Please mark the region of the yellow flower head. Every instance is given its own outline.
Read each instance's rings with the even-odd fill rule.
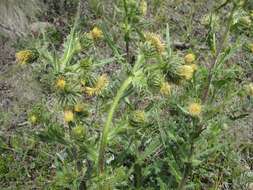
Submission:
[[[72,111],[71,110],[68,110],[64,111],[64,121],[68,123],[69,122],[73,121],[74,119],[74,115]]]
[[[31,115],[29,119],[29,121],[33,124],[35,124],[37,121],[37,117],[35,115]]]
[[[162,54],[165,50],[165,45],[162,41],[159,35],[152,33],[146,33],[145,36],[146,41],[150,43],[156,50],[159,54]]]
[[[64,89],[66,85],[66,80],[65,82],[64,78],[59,78],[56,82],[56,87],[61,90],[63,90]]]
[[[95,27],[91,30],[90,34],[94,40],[102,38],[103,34],[102,30],[100,29],[101,28]]]
[[[19,64],[25,64],[29,62],[33,56],[33,55],[32,51],[28,50],[23,50],[16,53],[16,59]]]
[[[84,111],[84,105],[80,103],[77,103],[74,107],[74,111],[79,113]]]
[[[85,91],[89,96],[100,95],[102,92],[107,86],[109,82],[108,77],[106,74],[104,74],[100,76],[97,81],[94,87],[87,87],[86,86]]]
[[[161,85],[160,89],[160,93],[163,95],[168,96],[171,94],[171,85],[167,82],[163,82]]]
[[[191,116],[199,116],[200,115],[202,110],[202,106],[198,103],[191,103],[188,108],[188,111]]]
[[[179,67],[178,71],[179,75],[185,78],[186,80],[190,80],[192,78],[194,71],[194,70],[191,66],[187,65],[183,65]]]
[[[148,3],[144,0],[142,0],[140,4],[140,9],[143,16],[145,16],[147,13],[147,7],[148,9],[147,4]]]
[[[190,53],[188,54],[184,57],[185,63],[189,64],[190,63],[194,62],[196,58],[196,56],[194,54]]]
[[[188,66],[191,66],[194,71],[197,71],[198,67],[199,66],[195,64],[191,64]]]
[[[246,86],[247,91],[250,96],[253,96],[253,83],[251,83]]]

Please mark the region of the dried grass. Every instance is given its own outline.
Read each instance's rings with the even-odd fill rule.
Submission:
[[[41,3],[37,0],[1,0],[0,3],[0,33],[2,33],[6,34],[10,36],[20,36],[25,35],[28,30],[29,23],[33,20],[37,19],[36,18],[37,13],[41,10]]]

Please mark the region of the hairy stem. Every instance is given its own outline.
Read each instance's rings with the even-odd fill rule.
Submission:
[[[213,76],[213,70],[218,61],[219,57],[223,50],[225,45],[225,43],[228,37],[230,29],[232,25],[233,20],[233,16],[236,9],[236,6],[233,6],[233,7],[228,20],[226,30],[224,33],[224,34],[221,39],[221,43],[216,54],[213,57],[211,61],[211,66],[210,64],[208,75],[206,88],[205,86],[202,97],[202,101],[203,103],[206,102],[207,98],[209,94],[209,91]]]
[[[105,171],[104,170],[105,150],[107,145],[108,138],[108,134],[110,127],[111,126],[113,117],[120,100],[123,95],[125,91],[131,83],[132,81],[132,77],[128,77],[124,82],[118,91],[116,96],[110,109],[109,112],[106,123],[103,129],[100,144],[99,154],[98,159],[99,174],[101,174]]]
[[[193,153],[194,145],[194,140],[192,140],[191,144],[190,153],[188,157],[188,159],[184,169],[183,177],[178,186],[178,190],[183,190],[185,189],[186,181],[187,183],[187,178],[191,175],[192,171],[192,164],[191,162]]]

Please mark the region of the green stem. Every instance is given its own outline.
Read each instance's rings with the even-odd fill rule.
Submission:
[[[104,163],[105,157],[104,159],[105,154],[105,150],[107,145],[108,138],[108,134],[110,127],[111,126],[113,117],[120,100],[123,95],[125,91],[131,83],[132,81],[132,77],[128,77],[124,82],[118,91],[116,96],[110,109],[107,119],[106,123],[103,129],[102,134],[100,145],[98,160],[99,174],[102,174],[104,171]]]
[[[187,162],[185,166],[184,171],[183,177],[178,186],[178,190],[183,190],[185,189],[186,181],[187,183],[187,178],[191,175],[192,171],[192,165],[191,161],[192,159],[194,146],[194,142],[192,141],[191,143],[190,154],[189,154]]]
[[[221,39],[221,43],[218,49],[218,50],[211,61],[211,64],[209,68],[207,80],[207,84],[205,88],[204,89],[202,96],[202,101],[203,103],[206,102],[207,98],[209,94],[209,91],[213,76],[213,70],[215,67],[218,61],[219,57],[223,50],[227,39],[229,35],[230,30],[233,22],[233,16],[237,7],[235,6],[233,6],[232,10],[228,19],[227,26],[226,25],[226,30]]]

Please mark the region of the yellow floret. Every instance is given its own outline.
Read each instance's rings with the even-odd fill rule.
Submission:
[[[85,91],[88,96],[92,96],[96,95],[96,88],[94,87],[85,87]]]
[[[66,80],[65,82],[64,78],[59,78],[56,82],[56,87],[59,89],[63,90],[64,89],[66,85]]]
[[[187,64],[191,63],[195,61],[196,57],[194,54],[190,53],[186,55],[184,59]]]
[[[64,121],[68,123],[69,122],[73,121],[74,119],[74,115],[72,111],[70,110],[66,110],[64,113]]]
[[[160,92],[162,95],[169,96],[171,93],[171,85],[167,82],[163,82],[161,85]]]
[[[188,66],[191,66],[194,71],[197,71],[198,67],[199,66],[195,64],[191,64]]]
[[[35,124],[37,121],[37,117],[35,115],[31,115],[29,119],[32,124]]]
[[[104,74],[100,76],[97,82],[96,87],[96,88],[101,90],[105,88],[108,84],[109,80],[108,81],[108,76],[105,74]]]
[[[195,116],[199,116],[200,115],[202,110],[202,106],[198,103],[191,103],[188,108],[188,111],[190,115]]]

